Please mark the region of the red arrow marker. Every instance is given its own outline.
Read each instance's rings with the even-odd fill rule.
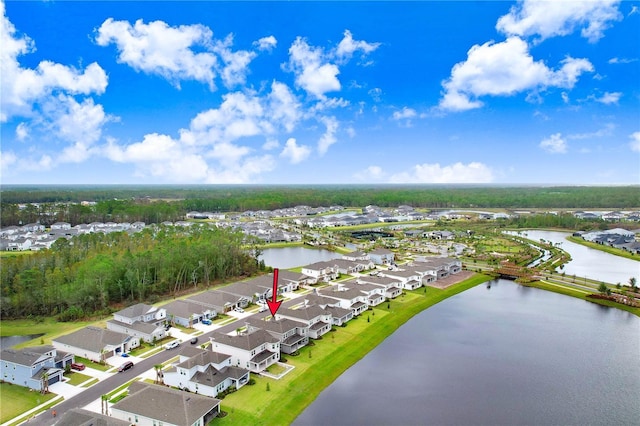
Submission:
[[[280,306],[282,302],[282,301],[276,301],[277,295],[278,269],[276,268],[275,267],[274,272],[273,288],[272,295],[272,300],[267,300],[267,302],[270,312],[275,319],[275,315]]]

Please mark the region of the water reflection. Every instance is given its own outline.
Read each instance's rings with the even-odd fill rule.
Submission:
[[[522,287],[512,282],[497,280],[492,283],[490,292],[479,286],[446,300],[414,317],[328,387],[295,421],[295,425],[359,424],[377,425],[406,424],[635,424],[640,413],[636,399],[640,392],[640,365],[636,362],[640,348],[640,319],[627,312],[532,288]]]

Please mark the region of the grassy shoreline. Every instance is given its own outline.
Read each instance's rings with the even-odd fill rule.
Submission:
[[[296,368],[281,380],[258,377],[254,386],[246,386],[239,392],[227,396],[222,402],[222,407],[229,415],[215,421],[219,425],[233,424],[250,425],[291,424],[305,408],[312,403],[319,394],[347,369],[361,359],[402,325],[417,314],[443,300],[491,279],[486,275],[476,274],[470,278],[443,290],[432,288],[421,288],[391,301],[389,310],[385,302],[348,323],[346,327],[336,327],[336,331],[327,334],[313,346],[306,346],[296,358],[287,356],[288,362]]]
[[[622,304],[606,300],[596,299],[592,299],[585,297],[589,294],[596,294],[595,291],[591,293],[585,291],[581,291],[559,284],[543,281],[535,281],[530,283],[519,283],[522,285],[536,288],[584,300],[588,302],[593,303],[626,311],[639,317],[640,317],[640,308],[636,308]]]
[[[619,249],[587,241],[579,237],[569,236],[565,238],[568,239],[567,240],[587,247],[605,252],[610,254],[640,262],[640,256],[634,255],[622,249]]]

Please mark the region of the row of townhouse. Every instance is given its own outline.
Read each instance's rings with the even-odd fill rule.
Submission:
[[[142,222],[127,223],[101,222],[94,222],[90,224],[80,224],[73,227],[68,223],[64,222],[55,222],[47,231],[44,225],[38,223],[28,224],[20,227],[16,226],[10,226],[0,229],[0,250],[11,251],[37,251],[43,249],[50,249],[54,242],[61,238],[69,239],[78,235],[99,232],[107,233],[124,231],[131,232],[137,232],[143,229],[146,225]]]

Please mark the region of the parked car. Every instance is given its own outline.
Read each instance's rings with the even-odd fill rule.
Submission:
[[[243,313],[245,312],[242,308],[238,307],[234,309],[235,311],[239,313]]]
[[[190,344],[192,344],[193,345],[198,343],[198,337],[194,337],[190,340]]]
[[[130,356],[130,355],[126,353],[122,353],[121,356],[122,357],[126,358]]]
[[[170,342],[165,345],[165,349],[168,350],[173,349],[178,347],[180,343],[176,340],[175,340],[171,342]]]
[[[201,322],[202,324],[207,325],[211,325],[212,323],[211,321],[207,319],[203,319]]]
[[[123,372],[129,369],[133,368],[134,365],[132,361],[127,361],[121,365],[118,369],[118,372]]]
[[[80,363],[73,363],[70,365],[71,369],[72,369],[80,371],[84,370],[86,367],[84,364]]]

